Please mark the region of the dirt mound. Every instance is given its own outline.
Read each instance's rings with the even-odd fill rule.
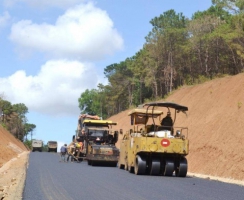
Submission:
[[[191,86],[185,86],[174,92],[166,99],[162,101],[174,102],[188,107],[188,117],[183,116],[177,117],[175,126],[188,126],[189,130],[188,133],[189,133],[188,137],[190,141],[190,151],[187,157],[189,165],[189,172],[202,174],[226,178],[244,181],[244,154],[243,156],[244,148],[244,133],[243,135],[244,125],[244,74],[242,73],[235,76],[231,76],[213,80],[199,85]],[[124,131],[131,129],[130,120],[128,114],[129,110],[126,110],[108,119],[118,122],[118,128]],[[122,136],[121,134],[118,140],[121,140]]]

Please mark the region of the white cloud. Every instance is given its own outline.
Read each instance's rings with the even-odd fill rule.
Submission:
[[[20,3],[24,3],[31,6],[44,8],[51,7],[58,7],[65,8],[76,5],[77,4],[88,1],[86,0],[4,0],[4,5],[7,7],[11,7],[15,5]]]
[[[11,17],[10,16],[8,12],[7,11],[2,14],[4,15],[0,15],[0,28],[6,26]]]
[[[92,65],[88,64],[83,64],[79,62],[63,60],[56,61],[49,61],[42,66],[40,72],[35,76],[27,76],[25,71],[18,71],[9,77],[5,78],[0,78],[0,84],[1,86],[0,93],[4,93],[7,100],[13,104],[18,103],[24,103],[28,107],[29,111],[33,111],[45,114],[49,114],[54,116],[71,115],[75,115],[79,112],[78,103],[78,99],[81,93],[88,89],[96,88],[97,84],[104,82],[95,72]]]
[[[117,31],[113,26],[113,22],[109,17],[106,12],[98,8],[94,7],[93,3],[89,3],[85,4],[81,4],[67,10],[64,15],[59,17],[54,25],[45,23],[39,24],[34,23],[30,20],[22,20],[13,25],[11,29],[10,40],[17,45],[18,52],[25,52],[29,53],[35,51],[46,53],[50,58],[61,59],[59,58],[76,59],[90,61],[98,60],[104,58],[105,56],[113,54],[114,52],[123,48],[123,40]]]

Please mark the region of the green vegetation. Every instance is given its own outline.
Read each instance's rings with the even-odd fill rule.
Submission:
[[[27,138],[28,134],[32,133],[36,127],[36,125],[27,123],[28,121],[27,116],[26,118],[26,113],[28,113],[28,108],[23,103],[15,104],[12,105],[11,103],[3,99],[3,95],[1,95],[0,98],[0,115],[1,113],[0,120],[0,125],[1,125],[17,138],[22,141],[26,140],[26,144],[29,148],[30,144]]]
[[[31,140],[26,139],[24,142],[25,146],[31,150],[32,148],[32,144]]]
[[[177,13],[173,10],[169,10],[154,18],[150,22],[152,29],[145,38],[145,43],[142,48],[131,57],[127,58],[123,61],[106,66],[104,70],[105,77],[108,78],[108,85],[99,84],[97,89],[87,90],[79,96],[79,106],[82,112],[94,113],[105,118],[111,116],[131,107],[139,105],[149,100],[157,100],[167,96],[174,90],[184,85],[192,85],[202,83],[217,77],[222,77],[228,75],[235,75],[244,71],[244,52],[244,0],[212,0],[212,5],[208,10],[195,12],[190,20],[181,13]]]
[[[45,144],[44,143],[42,151],[44,152],[48,152],[48,146],[49,145]]]

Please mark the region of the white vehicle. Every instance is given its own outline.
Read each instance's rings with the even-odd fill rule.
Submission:
[[[32,152],[37,151],[42,152],[43,146],[43,141],[41,140],[32,140]]]

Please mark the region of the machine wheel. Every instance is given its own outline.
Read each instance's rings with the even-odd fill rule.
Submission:
[[[150,173],[149,171],[150,175],[159,175],[160,171],[160,159],[158,158],[152,158],[152,160],[150,168]]]
[[[118,164],[119,169],[124,169],[125,167],[126,166],[122,164],[121,165],[119,161]]]
[[[134,173],[137,175],[141,174],[145,174],[146,170],[146,160],[145,158],[140,156],[141,155],[137,155],[135,158],[135,160]]]
[[[91,161],[91,165],[93,166],[97,166],[98,163],[95,161]]]
[[[112,167],[117,167],[117,164],[119,163],[115,162],[113,164],[112,162]]]
[[[175,175],[177,177],[186,177],[188,167],[187,160],[186,158],[182,158],[179,162],[177,166],[176,164]]]
[[[91,165],[92,161],[91,160],[87,160],[87,164],[90,165]]]
[[[130,166],[128,166],[128,172],[133,173],[134,173],[134,167]]]
[[[174,171],[174,162],[171,160],[165,160],[165,163],[163,171],[163,175],[166,176],[172,176],[172,175]]]

